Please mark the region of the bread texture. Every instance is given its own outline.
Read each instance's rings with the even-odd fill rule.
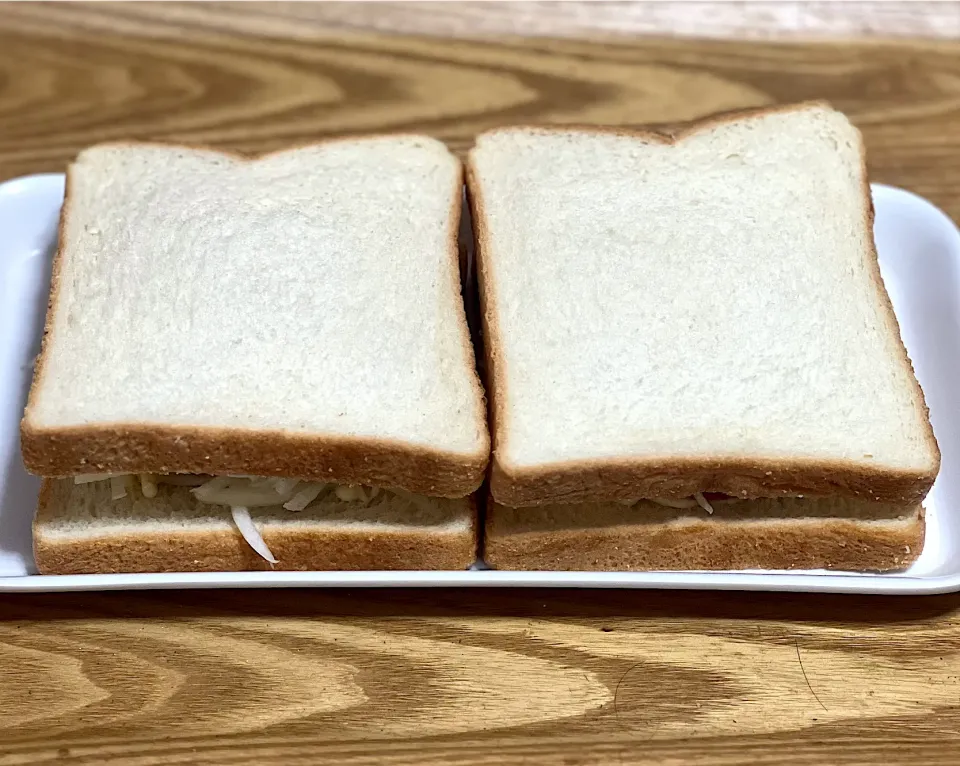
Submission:
[[[42,574],[54,574],[277,570],[461,570],[474,563],[477,553],[477,515],[474,497],[459,499],[423,498],[381,493],[367,504],[340,501],[331,493],[303,512],[289,512],[281,507],[249,509],[254,523],[279,563],[272,566],[251,549],[232,522],[228,507],[200,503],[187,488],[161,485],[155,498],[147,499],[133,486],[126,497],[114,501],[108,482],[77,485],[68,479],[44,480],[33,530],[36,565]]]
[[[442,143],[422,136],[386,136],[331,141],[252,159],[202,149],[144,144],[106,144],[83,151],[69,169],[43,346],[21,430],[23,458],[29,470],[48,477],[97,472],[249,473],[391,487],[434,496],[463,497],[481,485],[490,452],[485,407],[462,303],[457,240],[462,197],[462,165]]]
[[[824,104],[814,103],[716,117],[666,132],[518,126],[480,135],[467,161],[467,180],[476,237],[493,447],[490,490],[498,503],[513,507],[652,497],[683,497],[703,490],[748,498],[806,494],[858,498],[914,507],[927,494],[938,472],[940,456],[925,406],[879,273],[872,231],[873,213],[860,134],[843,115]]]
[[[892,571],[906,569],[920,554],[924,537],[923,508],[837,498],[826,500],[790,498],[752,500],[715,503],[712,516],[700,510],[681,511],[643,501],[629,508],[619,503],[576,504],[513,509],[492,502],[487,506],[483,553],[486,563],[495,568],[513,570],[613,571],[690,570],[767,570],[822,569],[864,572]]]

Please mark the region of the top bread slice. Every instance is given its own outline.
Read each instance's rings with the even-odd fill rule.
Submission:
[[[27,468],[46,477],[95,472],[181,472],[276,475],[399,488],[431,496],[464,497],[481,484],[490,452],[485,406],[462,304],[457,242],[462,196],[462,166],[440,141],[418,136],[384,136],[332,141],[251,159],[201,149],[145,144],[102,145],[83,151],[69,169],[43,347],[22,426],[22,449]]]
[[[467,173],[477,244],[493,431],[492,495],[506,506],[684,496],[703,490],[752,497],[804,494],[845,496],[911,505],[927,493],[939,468],[939,453],[879,270],[872,234],[873,213],[860,134],[842,114],[821,103],[720,116],[670,132],[524,127],[496,130],[480,136],[468,159]]]

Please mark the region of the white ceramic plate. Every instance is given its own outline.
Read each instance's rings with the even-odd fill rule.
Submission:
[[[882,272],[901,325],[902,335],[927,398],[933,424],[942,453],[942,470],[927,503],[927,538],[921,558],[905,573],[878,575],[808,571],[780,572],[675,572],[599,573],[463,571],[455,572],[259,572],[46,576],[34,575],[30,527],[40,481],[24,472],[20,459],[18,431],[45,314],[51,259],[64,185],[63,175],[36,175],[0,184],[0,489],[0,591],[49,591],[211,587],[408,586],[515,586],[720,589],[921,594],[960,590],[960,230],[939,210],[921,198],[899,189],[873,186],[876,215],[875,231]]]

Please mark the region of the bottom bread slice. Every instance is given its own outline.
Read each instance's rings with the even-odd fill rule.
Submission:
[[[483,558],[490,567],[512,570],[611,571],[788,569],[825,569],[868,572],[902,570],[911,564],[921,552],[925,526],[922,508],[837,498],[785,498],[715,503],[712,516],[701,510],[679,510],[644,501],[629,507],[616,503],[559,505],[516,509],[489,502],[486,515]]]
[[[200,503],[186,487],[161,485],[155,498],[147,498],[134,488],[124,498],[113,500],[108,481],[78,485],[69,479],[44,480],[34,523],[34,553],[39,572],[48,574],[271,570],[460,570],[473,564],[477,554],[477,512],[473,497],[454,500],[381,493],[367,504],[341,501],[331,492],[305,511],[291,512],[280,507],[250,508],[250,517],[279,563],[271,565],[250,547],[233,523],[228,507]]]

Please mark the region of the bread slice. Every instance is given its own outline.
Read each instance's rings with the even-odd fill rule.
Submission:
[[[466,165],[476,235],[494,444],[491,485],[496,501],[511,506],[651,497],[680,497],[707,490],[737,496],[832,495],[914,505],[928,492],[939,468],[939,456],[922,395],[899,335],[898,325],[879,274],[871,227],[873,215],[860,134],[841,113],[816,103],[716,117],[670,133],[616,129],[524,127],[495,130],[479,137]]]
[[[44,574],[273,570],[461,570],[474,563],[477,553],[476,507],[473,497],[459,499],[421,498],[382,492],[367,504],[343,501],[331,492],[302,512],[289,512],[281,507],[250,509],[252,520],[278,562],[273,567],[246,543],[226,507],[200,503],[187,488],[160,484],[156,498],[147,499],[135,488],[120,500],[112,500],[109,481],[78,485],[68,479],[51,479],[43,482],[34,527],[34,545],[37,568]]]
[[[250,160],[209,150],[145,144],[110,144],[84,150],[69,169],[44,342],[22,427],[23,456],[29,470],[48,477],[93,473],[170,472],[285,476],[392,487],[435,496],[464,497],[480,485],[490,453],[485,408],[461,298],[457,240],[462,198],[462,165],[440,142],[421,136],[386,136],[331,141]]]
[[[630,571],[670,570],[825,569],[863,572],[901,570],[910,565],[920,554],[925,533],[922,508],[847,499],[783,498],[714,503],[712,516],[698,510],[682,511],[643,501],[630,508],[618,503],[574,504],[515,509],[489,503],[485,521],[484,560],[492,567],[511,570]]]

